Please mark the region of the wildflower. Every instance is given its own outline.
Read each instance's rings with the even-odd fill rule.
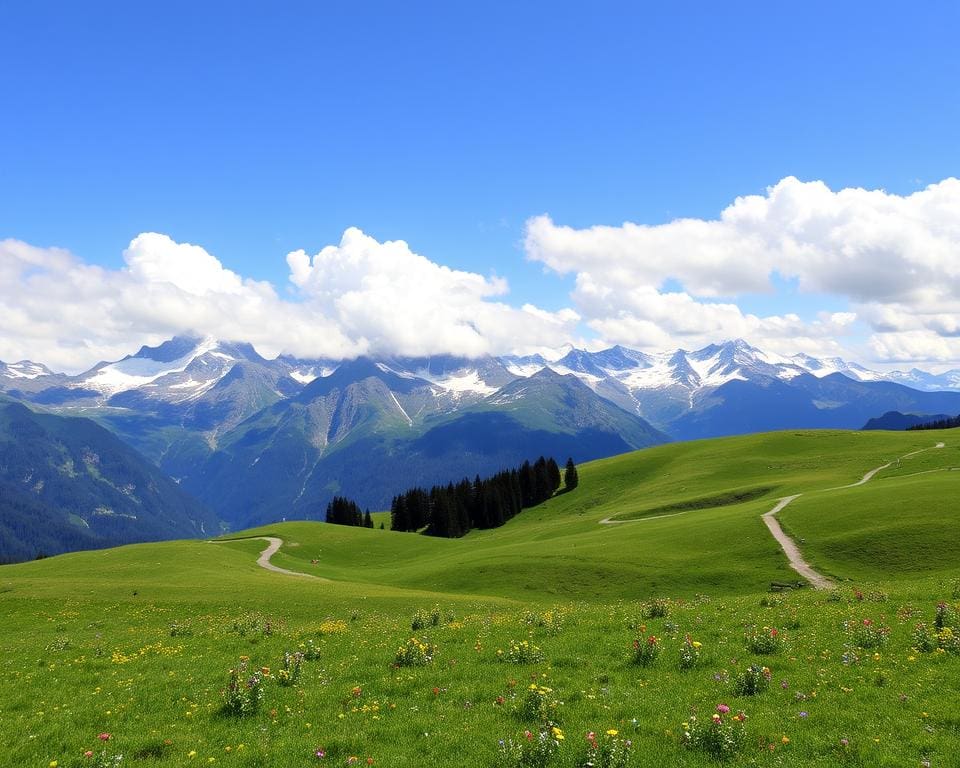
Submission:
[[[321,759],[325,758],[326,754],[325,750],[323,748],[319,748],[317,749],[316,749],[314,754],[317,759]]]
[[[606,731],[606,735],[613,737],[618,735],[618,730],[614,729],[610,729]]]
[[[98,739],[105,742],[111,739],[111,734],[109,733],[103,732],[98,735]]]
[[[725,714],[729,713],[730,709],[728,705],[722,703],[717,705],[717,711],[721,714]]]
[[[86,758],[91,758],[94,754],[92,750],[86,750],[83,756]]]
[[[789,743],[790,739],[785,735],[783,735],[781,739],[781,743],[785,745]]]

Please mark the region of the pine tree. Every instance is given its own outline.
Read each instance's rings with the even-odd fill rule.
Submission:
[[[529,461],[525,461],[521,467],[519,472],[520,484],[522,496],[522,507],[526,508],[534,505],[536,483],[534,470]]]
[[[551,492],[555,492],[560,487],[562,479],[560,470],[555,460],[552,457],[547,460],[547,470],[551,486]]]
[[[372,529],[374,526],[371,515],[368,508],[365,512],[364,519],[363,523],[364,527]]]
[[[541,455],[534,464],[534,505],[539,504],[552,496],[552,484],[548,472],[546,459]]]
[[[568,458],[565,469],[564,476],[564,483],[566,491],[570,491],[576,488],[579,482],[578,473],[573,461],[572,458]]]

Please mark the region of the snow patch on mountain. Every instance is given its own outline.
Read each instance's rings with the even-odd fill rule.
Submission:
[[[834,374],[839,373],[859,381],[871,381],[894,380],[891,375],[887,375],[867,369],[855,363],[849,363],[837,357],[818,359],[805,354],[798,354],[789,358],[793,363],[814,376],[821,378]]]
[[[80,383],[83,387],[95,389],[109,395],[128,390],[142,387],[170,374],[181,373],[197,358],[214,351],[218,342],[212,338],[205,338],[184,356],[170,362],[157,360],[147,357],[129,357],[123,360],[105,365],[95,370]]]
[[[304,370],[292,370],[289,372],[289,376],[296,381],[304,385],[308,384],[317,378],[318,374],[315,373],[315,369],[311,368]]]
[[[2,364],[4,373],[8,376],[12,378],[34,379],[46,375],[50,375],[51,371],[43,365],[24,360],[16,363],[8,364]]]
[[[722,352],[718,351],[708,357],[700,357],[696,353],[686,355],[687,361],[693,369],[699,380],[699,385],[716,387],[735,379],[746,380],[739,367],[736,367],[722,359]]]
[[[418,378],[414,373],[400,369],[394,368],[378,361],[375,365],[380,371],[406,379],[413,379]]]
[[[407,422],[412,427],[413,421],[398,400],[395,395],[391,390],[390,395],[393,402],[404,418]]]
[[[467,394],[475,394],[485,397],[497,391],[498,387],[489,385],[482,379],[478,370],[474,369],[466,369],[442,376],[432,375],[428,369],[419,369],[414,372],[415,377],[425,380],[445,391],[460,396]]]
[[[547,364],[546,360],[541,358],[537,361],[517,362],[506,358],[504,360],[506,369],[513,375],[525,378],[529,377],[543,369]]]
[[[568,367],[558,363],[552,363],[547,366],[555,372],[561,375],[574,375],[593,389],[602,381],[606,377]]]

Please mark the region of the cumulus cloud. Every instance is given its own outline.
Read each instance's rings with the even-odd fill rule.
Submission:
[[[271,283],[245,278],[199,245],[180,243],[161,233],[142,233],[127,246],[121,269],[108,269],[82,261],[64,249],[36,247],[16,240],[0,241],[0,360],[31,358],[73,373],[103,359],[118,359],[141,344],[156,344],[180,332],[251,341],[267,357],[284,351],[302,357],[348,358],[363,354],[420,355],[450,353],[473,356],[491,353],[542,351],[572,342],[595,349],[611,342],[647,349],[694,348],[726,338],[743,337],[760,347],[785,354],[839,355],[872,363],[960,363],[960,181],[951,178],[907,196],[857,189],[830,190],[825,184],[788,177],[758,195],[737,198],[715,219],[681,219],[660,225],[628,224],[574,229],[541,216],[528,220],[524,239],[527,256],[557,275],[573,275],[572,307],[556,311],[511,303],[504,279],[450,268],[415,252],[403,241],[380,242],[354,227],[312,256],[302,249],[288,254],[289,283],[281,293]],[[744,297],[767,293],[774,299],[784,280],[808,296],[830,295],[844,311],[800,316],[793,304],[766,316],[745,311]],[[579,337],[584,326],[594,335],[587,343]]]
[[[960,358],[960,339],[956,336],[942,336],[930,330],[915,330],[897,333],[878,333],[871,337],[870,344],[877,357],[892,363],[910,364],[929,363],[955,364]]]
[[[155,233],[144,233],[135,237],[123,254],[131,277],[146,284],[157,284],[168,283],[187,293],[198,296],[214,294],[240,294],[243,290],[243,281],[237,274],[223,267],[219,260],[199,246],[176,242],[166,235]]]
[[[118,359],[141,344],[155,344],[178,333],[210,334],[222,339],[251,341],[266,356],[284,352],[306,357],[348,358],[367,353],[414,355],[453,353],[471,356],[559,344],[571,338],[580,317],[571,310],[549,312],[527,305],[517,309],[497,299],[509,291],[504,279],[449,269],[415,253],[403,241],[380,243],[356,229],[348,229],[339,244],[326,247],[312,258],[300,250],[286,257],[297,294],[293,299],[282,297],[270,283],[247,279],[224,267],[220,260],[200,246],[176,242],[164,234],[142,233],[123,251],[125,266],[115,271],[85,263],[63,249],[37,247],[14,240],[0,241],[0,359],[10,362],[28,357],[69,373],[82,370],[102,359]]]
[[[554,223],[547,215],[528,220],[524,245],[529,258],[560,274],[575,274],[574,304],[591,327],[621,343],[657,347],[667,339],[687,337],[698,342],[739,335],[783,352],[794,340],[825,353],[836,347],[834,334],[850,333],[856,317],[884,339],[872,339],[869,347],[879,361],[901,360],[928,349],[932,359],[941,360],[949,347],[932,340],[957,335],[960,310],[960,181],[952,178],[905,196],[853,188],[833,192],[822,181],[804,182],[789,176],[767,190],[765,195],[739,197],[714,220],[682,219],[659,225],[626,224],[576,229]],[[835,295],[849,301],[850,312],[806,324],[789,315],[761,317],[743,313],[733,299],[747,294],[774,293],[773,274],[795,282],[801,293]],[[889,333],[921,331],[930,343],[893,345]],[[683,291],[666,290],[673,282],[682,285]]]
[[[369,351],[388,354],[424,355],[443,350],[473,356],[523,347],[535,347],[561,343],[571,336],[580,318],[573,310],[548,312],[529,305],[517,308],[491,298],[506,295],[508,288],[504,279],[450,269],[413,252],[404,241],[379,242],[354,227],[346,230],[339,244],[327,246],[311,258],[302,250],[287,255],[291,281],[299,288],[305,303],[317,312],[335,319],[350,337],[359,340]]]

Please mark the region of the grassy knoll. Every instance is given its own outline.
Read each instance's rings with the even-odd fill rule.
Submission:
[[[960,557],[946,549],[928,568],[898,569],[868,565],[891,555],[910,532],[925,541],[936,536],[937,517],[918,512],[915,502],[955,488],[960,472],[878,478],[863,487],[817,495],[811,491],[850,482],[887,460],[935,442],[929,433],[786,433],[667,446],[582,466],[580,488],[523,513],[503,528],[448,542],[405,533],[287,522],[248,533],[280,535],[286,543],[273,563],[331,579],[325,582],[270,573],[254,565],[264,541],[170,542],[67,555],[0,569],[4,664],[0,685],[0,752],[6,765],[69,768],[121,765],[277,767],[354,764],[392,766],[519,766],[517,759],[502,760],[500,742],[559,744],[547,766],[584,766],[593,731],[598,746],[632,743],[628,766],[706,766],[723,764],[707,751],[684,746],[684,723],[707,723],[720,703],[724,729],[740,709],[748,716],[732,764],[766,766],[947,766],[960,751],[960,651],[945,632],[919,651],[915,625],[933,627],[941,600],[941,624],[953,625],[960,610]],[[809,491],[783,513],[789,526],[808,538],[811,560],[857,580],[830,594],[802,591],[770,595],[770,581],[797,579],[758,519],[776,496]],[[759,486],[778,486],[767,498],[616,525],[599,525],[604,518]],[[260,707],[244,716],[224,710],[228,673],[247,657],[247,676],[265,666]],[[769,669],[769,689],[752,696],[737,691],[737,681],[752,664]],[[280,672],[285,650],[316,656],[303,661],[299,678],[284,686]],[[822,504],[838,498],[849,511],[850,527],[833,510],[828,517],[839,538],[829,551]],[[423,644],[410,647],[431,657],[421,666],[397,666],[397,651],[414,636]],[[770,637],[774,627],[781,644],[768,656],[745,642],[745,632]],[[660,654],[649,667],[634,663],[635,641],[643,648],[652,634]],[[844,540],[852,525],[869,531],[875,557],[861,558],[864,540]],[[882,506],[896,497],[909,499],[910,518]],[[681,653],[698,643],[696,664],[681,670]],[[884,524],[909,521],[889,535]],[[940,540],[957,527],[942,526]]]

